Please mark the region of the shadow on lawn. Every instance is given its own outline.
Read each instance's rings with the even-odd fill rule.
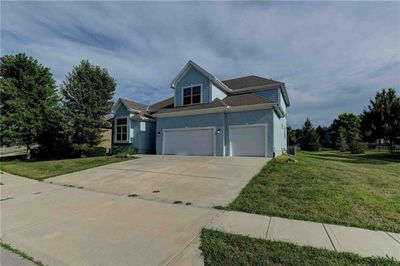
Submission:
[[[356,155],[346,154],[322,153],[310,153],[306,152],[307,155],[316,159],[339,162],[357,164],[390,164],[396,162],[400,162],[400,156],[396,155],[391,155],[387,154],[387,156],[383,155],[369,154]]]

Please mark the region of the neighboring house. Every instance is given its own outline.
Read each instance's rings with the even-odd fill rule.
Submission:
[[[149,106],[144,105],[123,99],[119,99],[113,109],[114,114],[113,125],[113,145],[123,145],[135,147],[139,153],[174,154],[185,155],[236,156],[262,156],[271,157],[282,154],[287,148],[287,108],[290,104],[287,92],[284,83],[256,76],[250,76],[221,81],[211,74],[190,60],[172,82],[171,87],[174,91],[174,96]]]

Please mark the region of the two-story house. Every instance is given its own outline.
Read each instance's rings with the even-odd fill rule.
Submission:
[[[121,145],[132,146],[140,153],[173,154],[182,155],[237,156],[260,156],[271,157],[282,154],[287,148],[287,108],[290,104],[287,92],[284,83],[256,76],[250,76],[221,81],[211,74],[190,60],[171,83],[171,87],[174,91],[174,96],[149,106],[123,99],[119,99],[114,106],[113,131],[113,145]]]

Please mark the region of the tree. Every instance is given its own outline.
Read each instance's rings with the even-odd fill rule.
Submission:
[[[331,129],[330,127],[326,127],[318,126],[316,129],[316,131],[319,136],[320,142],[323,147],[327,147],[328,148],[332,147],[331,134]]]
[[[350,113],[342,113],[334,120],[331,126],[332,130],[332,138],[334,143],[337,148],[341,148],[338,146],[340,145],[342,149],[344,145],[340,144],[342,140],[339,138],[345,137],[346,143],[348,147],[360,141],[360,123],[361,121],[360,116]],[[339,136],[339,129],[342,128],[341,131],[342,136]]]
[[[400,97],[396,95],[395,89],[389,88],[388,90],[384,89],[380,92],[377,92],[374,100],[370,100],[370,104],[363,112],[361,116],[362,118],[362,130],[364,138],[369,141],[374,141],[384,139],[389,141],[391,151],[393,151],[394,145],[400,142]]]
[[[66,79],[61,87],[61,92],[63,96],[63,109],[67,118],[71,133],[71,141],[75,148],[82,149],[98,145],[101,141],[102,126],[106,123],[106,115],[111,111],[112,103],[112,99],[116,86],[115,80],[109,75],[107,70],[98,66],[92,65],[88,60],[82,60],[79,65],[74,67],[71,73],[68,73]]]
[[[289,146],[293,146],[293,145],[297,144],[297,142],[296,131],[289,126],[287,126],[287,133]]]
[[[313,151],[318,151],[320,148],[319,136],[318,135],[309,118],[307,118],[303,126],[301,131],[300,146],[302,150]]]
[[[18,54],[14,55],[6,55],[0,58],[0,99],[1,103],[0,128],[0,136],[2,144],[9,144],[26,145],[27,149],[27,159],[31,159],[31,150],[34,143],[40,143],[39,138],[43,131],[44,124],[49,116],[56,111],[59,98],[57,94],[55,83],[49,68],[43,66],[36,60],[24,54]]]
[[[340,126],[338,129],[338,134],[337,145],[338,149],[342,152],[344,152],[348,150],[348,147],[346,137],[346,130],[342,127]]]

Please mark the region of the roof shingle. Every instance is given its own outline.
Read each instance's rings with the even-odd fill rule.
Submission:
[[[266,86],[278,86],[284,84],[281,82],[270,79],[268,79],[253,75],[249,76],[243,77],[227,80],[222,81],[226,86],[233,90],[243,89],[248,88]]]
[[[122,99],[121,97],[121,102],[127,107],[131,109],[134,109],[139,111],[146,112],[147,108],[147,106],[142,104],[125,99]]]

